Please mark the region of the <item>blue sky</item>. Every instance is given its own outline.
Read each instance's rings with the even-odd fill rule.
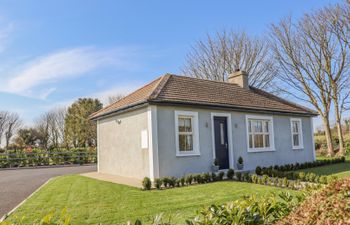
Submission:
[[[303,1],[299,0],[281,1],[277,0],[255,1],[99,1],[17,1],[7,0],[0,3],[0,110],[18,111],[26,124],[30,124],[42,113],[53,108],[69,104],[79,97],[98,97],[104,101],[108,95],[130,92],[145,83],[167,72],[179,74],[184,63],[185,57],[194,43],[209,34],[225,29],[244,30],[251,35],[263,35],[267,33],[269,25],[289,15],[298,18],[304,13],[335,2],[328,0],[313,0]]]

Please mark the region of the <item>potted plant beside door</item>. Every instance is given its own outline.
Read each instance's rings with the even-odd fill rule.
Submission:
[[[237,161],[237,166],[238,170],[243,170],[244,165],[243,164],[243,158],[240,156]]]
[[[218,172],[219,170],[219,162],[217,158],[215,158],[213,162],[212,168],[212,172]]]

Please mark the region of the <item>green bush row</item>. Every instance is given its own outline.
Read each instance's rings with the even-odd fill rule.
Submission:
[[[217,174],[213,173],[189,174],[185,176],[179,178],[175,177],[170,177],[156,178],[153,183],[155,188],[159,190],[162,189],[177,187],[193,185],[194,184],[200,184],[214,182],[223,180],[225,173],[221,171]],[[152,187],[152,183],[150,179],[151,178],[145,177],[143,180],[142,184],[144,190],[150,190]]]
[[[285,172],[288,171],[292,171],[296,170],[303,169],[311,168],[321,166],[333,164],[337,163],[341,163],[345,162],[345,158],[344,156],[342,157],[338,157],[336,158],[319,160],[312,162],[298,163],[292,164],[278,165],[267,167],[262,167],[258,166],[255,171],[257,175],[267,174],[268,169],[269,171],[273,170]]]
[[[42,166],[54,165],[75,164],[80,164],[97,163],[96,149],[86,149],[80,148],[78,149],[55,149],[51,151],[46,151],[41,149],[21,150],[8,150],[4,153],[0,154],[0,168],[19,167]]]
[[[297,172],[291,171],[287,172],[275,170],[274,168],[269,168],[265,170],[259,169],[259,167],[257,167],[256,171],[255,171],[257,175],[262,176],[267,176],[271,178],[286,178],[289,180],[299,180],[301,181],[314,183],[327,184],[336,179],[336,177],[334,176],[320,176],[314,173],[310,172],[304,173],[306,172]]]

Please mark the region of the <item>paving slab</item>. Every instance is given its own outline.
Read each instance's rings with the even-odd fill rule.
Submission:
[[[134,187],[141,188],[142,186],[142,181],[137,179],[120,176],[107,174],[95,172],[88,172],[90,173],[86,173],[80,174],[83,176],[99,180],[111,182],[113,183],[126,185]]]

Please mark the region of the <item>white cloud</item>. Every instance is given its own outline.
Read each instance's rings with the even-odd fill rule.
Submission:
[[[10,41],[10,34],[14,31],[15,27],[15,23],[13,22],[3,23],[5,22],[0,21],[1,25],[0,26],[0,52],[3,52],[7,47]]]
[[[120,66],[124,64],[116,49],[108,50],[102,50],[90,47],[83,47],[81,48],[77,48],[65,50],[53,53],[46,56],[37,58],[25,64],[12,78],[8,79],[5,86],[2,90],[3,91],[16,94],[44,99],[55,90],[55,87],[49,87],[39,88],[42,89],[38,92],[36,88],[40,85],[53,83],[65,79],[81,76],[95,69],[111,65]]]
[[[109,96],[122,95],[126,95],[137,89],[143,85],[139,82],[129,82],[133,84],[123,84],[116,86],[113,87],[107,90],[102,91],[93,93],[86,97],[90,97],[97,98],[104,104],[105,107],[108,103],[108,98]]]
[[[120,84],[107,89],[82,96],[77,97],[57,102],[56,102],[52,104],[46,105],[42,108],[45,110],[49,110],[53,108],[60,107],[68,107],[75,101],[79,99],[77,98],[97,98],[102,102],[104,106],[108,106],[108,97],[110,96],[122,94],[122,95],[126,95],[131,93],[137,89],[144,85],[143,82],[137,81],[133,81],[126,83],[122,83]]]

